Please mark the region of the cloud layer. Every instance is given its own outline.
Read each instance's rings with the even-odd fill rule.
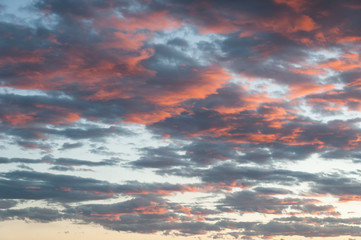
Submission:
[[[159,232],[176,236],[203,235],[214,239],[232,237],[245,239],[301,237],[361,237],[360,220],[352,208],[353,204],[361,200],[359,163],[361,158],[360,51],[360,2],[351,0],[343,1],[262,0],[258,1],[152,1],[93,0],[89,1],[38,0],[24,2],[24,7],[14,12],[10,3],[0,6],[0,139],[0,165],[4,167],[0,174],[0,220],[18,219],[42,222],[73,220],[87,224],[96,223],[110,230],[151,234]]]

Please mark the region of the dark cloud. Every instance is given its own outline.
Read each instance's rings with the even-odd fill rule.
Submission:
[[[205,231],[215,231],[220,230],[220,227],[207,223],[193,220],[198,219],[197,216],[202,215],[214,214],[216,212],[203,209],[194,209],[192,210],[183,206],[174,205],[161,198],[153,196],[140,196],[129,200],[113,204],[104,205],[106,204],[81,205],[75,208],[69,208],[66,212],[69,214],[77,214],[79,218],[86,222],[94,222],[112,230],[137,232],[142,233],[151,233],[157,231],[171,231],[176,230],[185,235],[191,235],[203,233]],[[172,223],[168,222],[170,221],[175,221]]]
[[[107,182],[93,179],[64,175],[55,175],[48,173],[44,173],[25,171],[16,171],[1,174],[5,179],[1,179],[1,190],[0,198],[7,199],[31,199],[35,200],[46,199],[50,201],[69,202],[73,202],[90,200],[103,199],[114,197],[114,193],[112,191],[115,187]]]
[[[17,205],[17,201],[13,200],[0,200],[0,209],[7,209],[13,207]]]
[[[70,149],[79,148],[83,146],[83,144],[79,142],[75,143],[64,143],[60,149],[58,150],[66,150]]]
[[[91,167],[102,166],[113,166],[118,164],[120,160],[113,158],[100,161],[91,161],[83,160],[68,158],[54,158],[50,155],[47,155],[40,159],[15,158],[0,158],[0,164],[18,163],[29,164],[38,164],[42,163],[46,164],[64,166],[87,166]]]
[[[85,1],[71,2],[73,1],[49,1],[46,0],[42,1],[37,1],[34,3],[35,7],[39,8],[39,9],[48,11],[50,13],[54,13],[60,16],[67,17],[74,17],[89,18],[94,16],[99,9],[108,9],[112,7],[112,3],[116,1],[97,1],[97,0],[89,2]]]
[[[307,210],[311,208],[317,208],[317,206],[309,205],[317,200],[311,199],[297,199],[288,197],[284,198],[273,197],[268,195],[261,194],[257,192],[247,191],[242,191],[240,192],[236,192],[229,195],[223,200],[220,201],[219,208],[222,209],[237,210],[243,213],[252,213],[275,214],[279,214],[286,213],[289,207],[293,209],[302,210]],[[325,210],[323,206],[318,208],[320,210]]]
[[[184,39],[177,37],[175,38],[174,38],[168,41],[167,44],[173,45],[185,48],[189,46],[188,42]]]
[[[154,149],[148,148],[142,149],[143,153],[142,154],[143,156],[137,160],[132,163],[132,165],[136,168],[140,167],[143,168],[167,168],[177,166],[183,166],[188,165],[186,159],[181,155],[177,153],[177,149],[169,147],[160,147]]]
[[[33,208],[19,209],[14,209],[0,210],[0,219],[4,221],[5,220],[21,219],[22,220],[30,220],[38,222],[46,223],[61,220],[63,219],[63,215],[58,211],[53,209],[48,208],[44,208],[34,207]]]
[[[74,166],[112,166],[116,165],[119,161],[116,159],[109,159],[101,161],[90,161],[82,160],[67,158],[59,158],[55,159],[50,156],[46,156],[42,158],[42,162],[51,164],[55,165]]]
[[[226,184],[214,184],[212,185],[200,183],[196,184],[181,184],[159,183],[143,183],[136,181],[130,181],[123,184],[112,183],[91,178],[86,178],[69,175],[45,173],[32,171],[11,171],[13,172],[2,173],[1,188],[0,198],[6,199],[45,200],[62,203],[71,202],[77,202],[91,200],[96,200],[116,198],[120,195],[128,196],[129,195],[146,195],[165,196],[174,195],[178,193],[193,192],[219,192],[228,191],[233,187],[240,187],[236,185],[230,187]],[[74,170],[73,165],[61,165],[52,167],[53,170],[64,171],[70,171]]]

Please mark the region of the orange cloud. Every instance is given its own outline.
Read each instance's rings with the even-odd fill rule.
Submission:
[[[178,89],[170,90],[165,89],[153,94],[148,97],[148,99],[160,105],[173,105],[184,101],[190,99],[200,99],[204,98],[209,95],[217,92],[215,91],[223,86],[231,77],[221,67],[217,66],[213,66],[203,70],[193,69],[193,71],[199,73],[197,77],[191,82],[186,82],[184,86],[179,87]]]
[[[325,92],[334,89],[335,85],[331,84],[323,85],[315,83],[310,82],[308,83],[299,83],[293,84],[289,86],[289,95],[291,99],[292,99],[304,96],[311,94]]]
[[[12,125],[15,126],[24,125],[29,122],[34,120],[34,113],[27,114],[23,113],[14,113],[12,114],[6,115],[2,117],[2,121],[4,121],[8,122]]]
[[[347,194],[345,195],[340,195],[339,198],[339,202],[344,202],[342,203],[353,201],[361,201],[361,196],[359,195],[351,195]]]
[[[274,0],[275,3],[280,4],[285,4],[287,5],[297,12],[301,12],[305,9],[305,5],[308,3],[303,0]]]

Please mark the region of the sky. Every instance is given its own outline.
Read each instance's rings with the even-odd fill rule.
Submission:
[[[161,239],[187,240],[230,239],[253,240],[269,239],[276,240],[361,240],[361,34],[361,2],[356,0],[245,0],[241,1],[191,0],[0,0],[0,231],[2,240],[68,240],[125,239],[140,240]]]

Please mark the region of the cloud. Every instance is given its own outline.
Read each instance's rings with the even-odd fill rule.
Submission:
[[[62,220],[74,220],[86,224],[98,224],[110,230],[150,234],[158,232],[171,236],[186,236],[202,234],[217,239],[231,236],[240,239],[303,237],[360,237],[359,218],[348,217],[342,205],[361,200],[359,172],[361,132],[359,123],[360,99],[360,3],[352,0],[287,1],[283,0],[235,1],[154,1],[92,0],[86,1],[30,0],[20,14],[6,3],[0,6],[0,86],[0,148],[5,152],[0,158],[2,169],[0,176],[0,219],[4,221],[15,219],[30,220],[44,223]],[[108,156],[98,161],[92,154]],[[324,163],[322,171],[318,170],[319,162]],[[316,161],[315,166],[304,165]],[[249,217],[255,221],[241,221]],[[50,209],[43,204],[56,206]]]
[[[25,164],[48,164],[62,167],[83,166],[93,167],[102,166],[114,166],[118,164],[119,160],[113,158],[100,161],[92,161],[75,159],[67,158],[54,158],[50,155],[47,155],[40,159],[15,158],[0,158],[0,164],[20,163]]]
[[[0,203],[0,209],[7,209],[13,207],[17,205],[17,201],[11,200],[1,200]]]
[[[5,220],[13,219],[30,220],[38,222],[46,223],[55,221],[63,219],[63,217],[61,213],[60,214],[57,210],[46,208],[42,208],[34,207],[32,208],[20,209],[16,209],[0,210],[0,219],[4,221]]]
[[[83,144],[79,142],[75,143],[64,143],[60,149],[58,150],[66,150],[70,149],[79,148],[83,146]]]

